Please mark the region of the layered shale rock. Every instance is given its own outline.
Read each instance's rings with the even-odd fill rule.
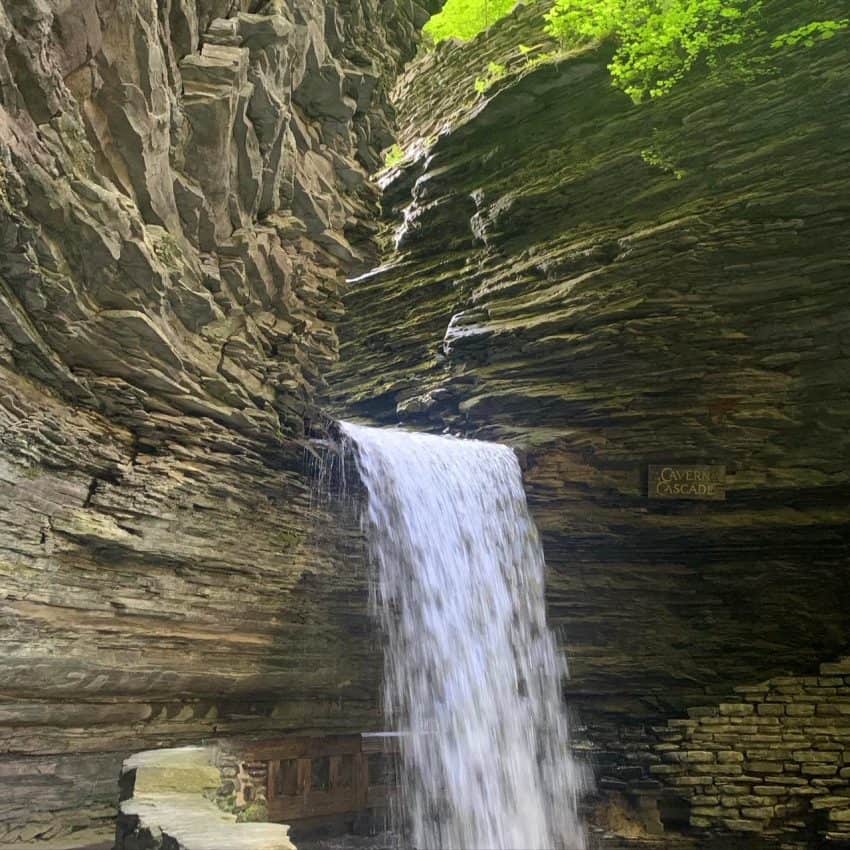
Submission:
[[[130,751],[218,735],[374,726],[377,665],[365,625],[365,591],[356,536],[339,533],[325,541],[323,511],[310,505],[302,439],[312,396],[335,353],[342,278],[373,264],[377,188],[366,179],[392,138],[387,90],[413,50],[427,11],[409,0],[281,3],[270,0],[8,0],[0,5],[0,658],[0,843],[61,836],[115,817],[117,766]]]
[[[669,719],[732,699],[734,688],[782,675],[813,675],[850,644],[850,466],[850,399],[848,197],[850,183],[848,35],[781,52],[769,48],[769,38],[811,19],[811,3],[765,3],[766,36],[731,66],[696,73],[662,99],[637,106],[610,85],[605,47],[542,59],[558,49],[542,35],[541,7],[522,8],[465,48],[447,42],[412,65],[396,93],[405,161],[384,176],[387,250],[381,267],[351,283],[330,404],[348,416],[507,440],[524,451],[529,499],[546,543],[551,621],[562,630],[572,667],[567,697],[582,719],[602,789],[635,796],[668,794],[661,774],[650,774]],[[725,501],[657,501],[647,498],[647,466],[661,463],[726,465]],[[673,787],[661,813],[666,823],[687,825],[689,816]],[[795,824],[808,829],[818,817],[809,806]],[[817,14],[841,17],[841,3],[825,3]]]

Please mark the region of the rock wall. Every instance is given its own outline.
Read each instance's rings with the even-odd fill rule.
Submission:
[[[850,645],[850,473],[850,400],[848,194],[850,189],[848,35],[782,52],[755,43],[735,64],[698,72],[663,98],[637,106],[610,85],[606,47],[536,61],[557,48],[542,37],[540,5],[520,9],[467,47],[446,43],[411,66],[395,93],[406,160],[382,177],[387,221],[383,265],[352,283],[341,328],[341,359],[331,378],[330,405],[344,415],[508,441],[523,452],[529,498],[547,549],[550,620],[561,632],[572,670],[566,696],[581,720],[581,746],[596,765],[602,791],[660,794],[663,777],[649,774],[657,728],[693,709],[731,700],[737,687],[784,675],[817,675],[819,663],[837,658]],[[728,498],[714,503],[647,499],[647,465],[672,462],[725,464]],[[811,3],[765,3],[766,40],[811,18]],[[670,827],[689,828],[688,815],[668,809],[661,814]],[[840,3],[824,3],[817,14],[841,16]],[[487,70],[491,61],[506,67],[504,75]]]
[[[77,835],[115,817],[117,768],[128,752],[214,737],[374,728],[379,664],[367,620],[359,533],[310,498],[306,436],[321,392],[338,413],[506,440],[523,450],[529,494],[547,549],[551,617],[573,662],[568,694],[606,794],[665,800],[664,823],[703,830],[750,818],[713,817],[678,780],[711,775],[681,757],[664,776],[663,738],[688,754],[718,705],[735,704],[734,689],[782,676],[809,677],[850,643],[850,472],[848,337],[848,35],[794,49],[738,78],[700,74],[660,101],[636,107],[609,86],[604,47],[544,62],[539,5],[523,8],[463,50],[450,42],[418,60],[404,77],[395,100],[406,162],[382,177],[386,233],[378,235],[379,189],[367,179],[393,137],[389,86],[413,50],[426,10],[409,1],[284,2],[243,0],[5,0],[0,15],[0,843]],[[667,461],[724,463],[730,473],[726,502],[649,502],[646,497],[646,464]],[[808,3],[767,3],[766,20],[789,29],[812,16]],[[819,808],[787,814],[817,832]],[[385,263],[344,290],[343,280],[375,266],[383,238]],[[824,0],[822,17],[843,15],[840,3]]]
[[[816,816],[814,827],[833,842],[850,842],[850,659],[821,665],[819,675],[776,678],[761,684],[738,687],[736,700],[693,711],[691,719],[669,721],[666,729],[658,730],[662,741],[653,748],[661,760],[649,769],[690,801],[690,824],[700,828],[723,826],[735,831],[779,834],[806,829],[812,811]]]
[[[392,139],[388,88],[414,48],[427,11],[410,1],[279,2],[268,0],[8,0],[0,4],[0,737],[0,843],[61,836],[102,823],[111,831],[118,765],[129,751],[227,734],[374,727],[378,666],[366,623],[366,593],[356,532],[337,528],[310,498],[304,438],[313,394],[335,354],[342,279],[372,264],[379,190],[366,178]]]

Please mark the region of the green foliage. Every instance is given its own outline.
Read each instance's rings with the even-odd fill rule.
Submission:
[[[659,169],[670,174],[678,180],[683,179],[686,175],[686,171],[678,166],[670,149],[669,139],[659,129],[653,129],[652,144],[647,148],[640,151],[640,156],[646,164]]]
[[[433,15],[424,28],[425,34],[435,43],[451,37],[456,37],[464,40],[472,38],[510,11],[518,0],[448,0],[440,13]]]
[[[850,19],[814,21],[773,38],[771,45],[775,48],[794,47],[801,45],[809,47],[814,45],[817,41],[821,41],[831,38],[841,31],[850,27]]]
[[[711,65],[717,64],[721,50],[740,45],[755,35],[762,0],[557,0],[547,16],[547,31],[560,39],[566,48],[610,38],[616,42],[617,49],[609,68],[614,82],[636,101],[665,94],[701,60]]]
[[[396,143],[387,150],[384,156],[384,168],[391,168],[400,164],[405,159],[405,152],[398,143]]]
[[[504,77],[507,73],[507,67],[501,63],[489,62],[487,68],[487,73],[483,76],[477,77],[474,84],[475,91],[480,94],[484,93],[498,80]]]
[[[265,800],[257,800],[250,803],[243,809],[237,813],[237,822],[242,823],[259,823],[268,821],[268,808]]]

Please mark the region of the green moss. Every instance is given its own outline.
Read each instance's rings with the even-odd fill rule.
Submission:
[[[265,800],[257,800],[250,803],[244,808],[237,813],[237,822],[244,823],[256,823],[268,821],[268,808]]]
[[[155,254],[162,263],[171,268],[181,268],[182,253],[181,249],[174,237],[167,231],[161,230],[156,235],[153,241],[153,249]]]
[[[683,179],[687,172],[676,163],[670,149],[669,143],[657,129],[653,131],[652,144],[648,147],[641,150],[640,155],[644,162],[649,165],[670,174],[678,180]]]
[[[397,142],[385,152],[384,159],[384,168],[391,168],[396,166],[405,160],[405,152]]]
[[[474,84],[475,91],[480,94],[485,93],[496,82],[506,76],[507,68],[505,65],[491,61],[487,67],[486,75],[477,77]]]

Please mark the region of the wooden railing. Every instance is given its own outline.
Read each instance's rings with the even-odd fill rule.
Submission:
[[[395,790],[393,761],[398,751],[398,739],[391,736],[377,734],[318,737],[294,737],[254,743],[244,755],[247,759],[268,763],[267,794],[269,821],[291,824],[318,818],[357,813],[386,808]]]

